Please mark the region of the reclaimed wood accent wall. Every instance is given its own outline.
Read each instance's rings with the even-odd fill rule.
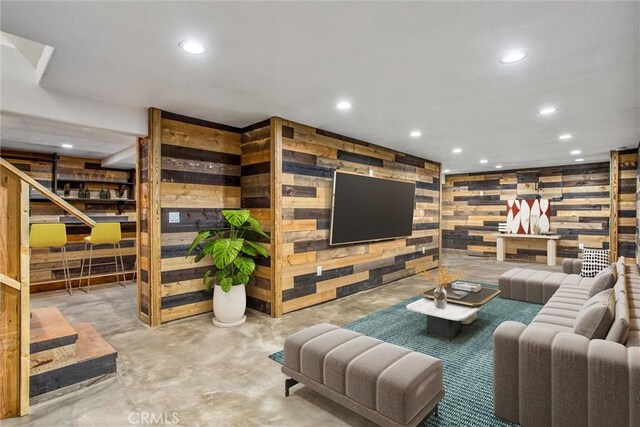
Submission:
[[[258,259],[254,280],[247,288],[247,306],[276,317],[288,312],[378,286],[439,265],[440,164],[275,117],[244,128],[237,128],[150,109],[150,136],[140,142],[140,250],[141,318],[148,316],[153,325],[212,311],[212,293],[205,290],[201,277],[212,264],[206,259],[195,265],[192,257],[185,259],[187,249],[199,230],[222,226],[221,209],[247,208],[272,237],[261,242],[271,255],[269,259]],[[375,243],[328,247],[333,173],[338,168],[348,171],[417,182],[414,234],[409,238]],[[161,251],[156,262],[152,253],[155,234],[161,243]],[[158,187],[158,214],[153,216],[153,190]],[[151,153],[161,147],[159,164],[154,168]],[[169,223],[169,212],[180,213],[180,223]],[[153,168],[159,176],[157,185],[152,184]],[[318,265],[324,269],[322,276],[315,276]],[[158,306],[154,309],[154,292],[158,292]],[[154,268],[161,272],[157,279],[153,279]],[[158,230],[151,225],[157,215]],[[153,319],[155,311],[159,312],[157,324]]]
[[[240,185],[241,135],[235,128],[176,115],[163,111],[161,125],[161,169],[160,173],[161,239],[161,323],[212,311],[212,292],[205,289],[202,278],[205,272],[212,267],[212,262],[206,258],[194,265],[194,256],[185,258],[188,247],[200,230],[225,226],[221,210],[240,208],[241,189]],[[169,223],[169,213],[179,213],[180,223]]]
[[[583,242],[586,248],[609,248],[609,162],[596,163],[510,171],[448,175],[443,185],[443,247],[466,255],[495,257],[495,237],[490,235],[498,231],[498,224],[506,221],[506,200],[517,198],[532,198],[539,194],[543,197],[551,199],[551,231],[562,236],[558,243],[558,263],[564,258],[578,258],[579,253],[578,244]],[[507,240],[506,259],[532,261],[546,263],[546,242]]]
[[[636,245],[636,263],[640,263],[640,161],[637,162],[636,179],[636,232],[635,239]],[[640,157],[640,143],[636,151],[639,159]]]
[[[618,213],[618,231],[617,235],[618,249],[618,256],[624,256],[628,263],[635,262],[636,254],[636,217],[637,213],[636,208],[638,153],[636,149],[631,149],[618,152]]]
[[[115,191],[120,187],[119,183],[131,181],[131,171],[106,168],[102,168],[99,160],[66,156],[59,156],[55,168],[52,157],[34,153],[3,150],[1,155],[18,168],[46,187],[61,192],[64,184],[69,184],[70,194],[66,199],[84,213],[95,219],[121,222],[123,240],[121,244],[125,270],[128,278],[132,278],[136,259],[136,207],[133,193],[133,184],[125,190],[125,197],[132,199],[119,206],[115,199],[104,201],[97,199],[101,188],[109,188],[115,198]],[[76,219],[67,215],[63,210],[43,197],[36,190],[30,189],[30,223],[64,222],[67,226],[68,243],[66,247],[73,287],[79,284],[81,262],[84,256],[84,237],[90,235],[91,229]],[[32,249],[31,266],[31,293],[54,290],[65,289],[62,261],[62,253],[57,249],[43,249]],[[91,284],[110,283],[116,281],[114,264],[100,265],[113,262],[114,250],[110,245],[94,247],[93,254]],[[94,182],[87,182],[86,186],[91,192],[91,201],[78,200],[77,196],[80,186],[85,180]]]
[[[281,261],[282,312],[286,313],[376,287],[439,265],[439,206],[440,164],[319,129],[289,121],[283,119],[281,129],[282,193],[281,212],[282,256],[274,262]],[[413,235],[407,238],[361,244],[329,246],[329,236],[333,177],[335,169],[364,174],[371,172],[376,176],[417,182]],[[322,274],[318,276],[315,269],[322,266]]]
[[[272,223],[271,158],[272,151],[271,138],[271,120],[267,120],[243,129],[241,136],[241,207],[249,210],[268,234],[272,235]],[[257,266],[254,272],[254,281],[247,289],[247,306],[268,314],[272,314],[273,307],[271,257],[267,258],[259,257],[256,261]],[[263,244],[271,254],[272,247],[270,241],[264,238]]]
[[[150,324],[150,236],[150,226],[151,222],[149,219],[151,205],[149,189],[149,138],[139,138],[137,146],[137,195],[138,205],[137,220],[138,224],[137,235],[138,242],[137,249],[138,260],[137,271],[137,283],[138,287],[137,292],[138,298],[137,302],[138,316],[145,323]]]

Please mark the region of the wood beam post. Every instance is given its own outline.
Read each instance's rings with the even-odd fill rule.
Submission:
[[[29,410],[29,370],[30,366],[29,343],[30,329],[29,306],[29,202],[29,185],[3,165],[0,169],[0,274],[7,278],[0,286],[0,356],[0,419],[18,415],[27,415]],[[3,283],[14,280],[13,285]],[[19,289],[16,289],[15,282],[19,282]]]
[[[149,198],[148,202],[149,210],[147,218],[149,230],[149,245],[148,249],[149,263],[149,315],[150,327],[159,326],[161,322],[161,293],[162,289],[161,276],[161,195],[161,156],[162,134],[162,123],[161,110],[154,108],[149,108],[148,163],[148,190]]]
[[[614,150],[610,154],[610,209],[609,232],[609,244],[611,261],[614,262],[618,259],[618,246],[619,202],[619,191],[620,185],[619,178],[619,152]]]
[[[282,128],[283,122],[281,118],[277,117],[272,117],[270,121],[271,154],[270,159],[270,176],[271,180],[270,184],[271,206],[271,256],[271,288],[272,293],[271,302],[271,317],[281,317],[283,313],[282,290],[282,232],[281,228],[282,220]]]

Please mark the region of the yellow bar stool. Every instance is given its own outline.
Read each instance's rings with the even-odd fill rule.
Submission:
[[[48,224],[31,224],[29,245],[30,255],[32,249],[47,248],[56,248],[61,250],[62,256],[62,263],[65,285],[67,292],[72,295],[71,281],[68,261],[66,255],[66,246],[67,240],[66,225],[58,223],[52,223]],[[50,269],[43,269],[39,270],[32,270],[32,272],[41,271],[50,271]]]
[[[126,278],[124,272],[124,265],[121,250],[121,226],[119,222],[111,223],[98,223],[91,229],[91,235],[84,238],[85,243],[84,254],[81,269],[80,289],[86,292],[89,290],[92,266],[92,251],[94,246],[109,244],[113,245],[114,251],[114,262],[107,262],[99,265],[109,265],[114,264],[116,269],[116,279],[121,286],[126,286]],[[89,248],[89,254],[87,280],[86,287],[82,289],[82,283],[84,275],[87,248]],[[120,283],[120,273],[123,279]]]

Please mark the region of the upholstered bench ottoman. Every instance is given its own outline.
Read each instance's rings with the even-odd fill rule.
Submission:
[[[285,396],[289,396],[289,388],[300,382],[345,407],[382,426],[415,426],[437,411],[437,405],[444,395],[443,382],[443,365],[441,360],[328,324],[320,324],[295,333],[287,338],[284,345],[284,364],[281,371],[291,378],[285,381]]]

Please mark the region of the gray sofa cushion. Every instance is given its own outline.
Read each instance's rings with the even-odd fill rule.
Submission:
[[[609,289],[597,294],[588,300],[581,309],[576,319],[574,327],[574,333],[582,335],[589,339],[604,339],[608,332],[614,319],[615,311],[615,299],[613,294],[613,290]]]
[[[605,290],[613,287],[616,282],[617,278],[616,268],[615,264],[606,268],[599,273],[594,277],[590,287],[589,294],[589,298]]]

